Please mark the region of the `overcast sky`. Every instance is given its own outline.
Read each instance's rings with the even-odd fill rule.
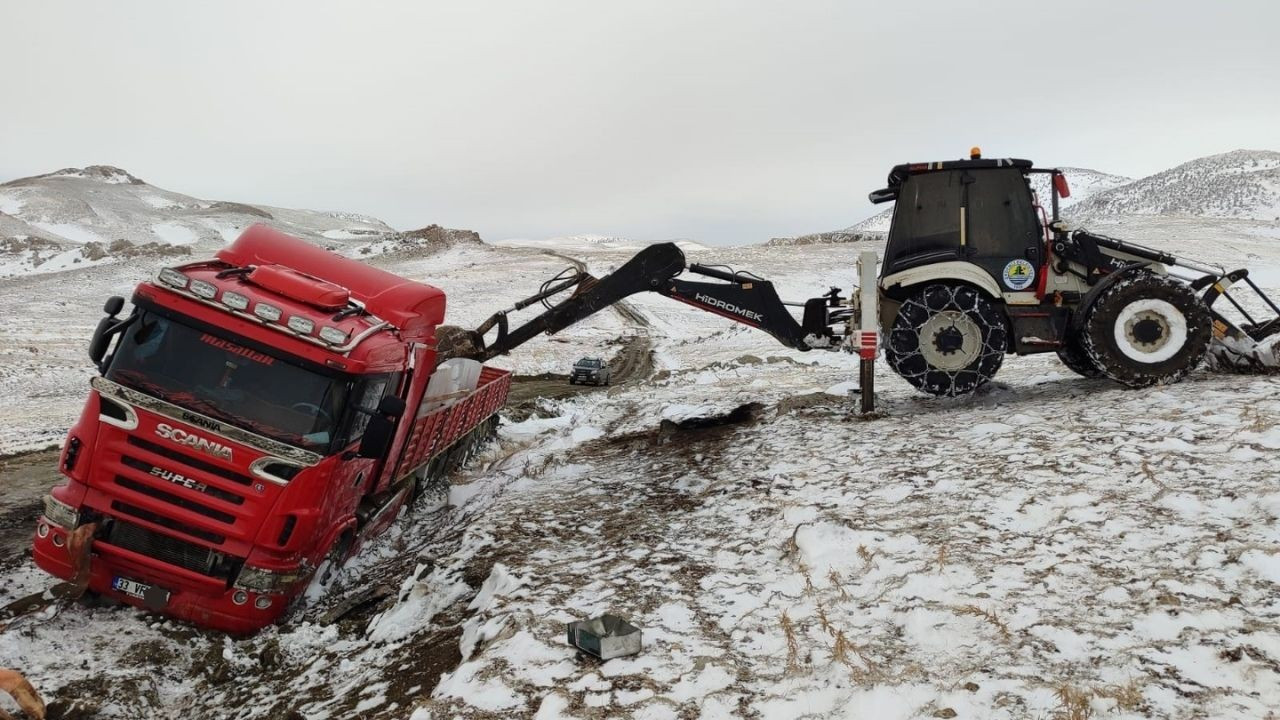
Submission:
[[[1025,2],[462,2],[73,2],[0,0],[0,178],[9,179],[71,166],[116,164],[158,186],[204,198],[369,213],[403,230],[431,223],[473,229],[490,239],[596,233],[651,240],[682,237],[729,245],[846,226],[873,212],[865,197],[897,162],[959,158],[975,143],[990,156],[1012,156],[1139,176],[1197,157],[1242,147],[1280,150],[1280,2]]]

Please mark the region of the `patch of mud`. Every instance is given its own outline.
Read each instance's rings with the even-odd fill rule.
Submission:
[[[63,479],[57,468],[59,450],[49,450],[7,457],[0,460],[0,570],[6,570],[21,562],[26,558],[37,519],[41,511],[41,498],[52,487],[61,483]],[[0,605],[12,599],[4,585],[0,583]]]

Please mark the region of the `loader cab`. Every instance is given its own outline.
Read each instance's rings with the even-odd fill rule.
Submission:
[[[989,288],[993,284],[1002,294],[1034,292],[1044,257],[1043,230],[1026,176],[1032,165],[1028,160],[975,158],[961,161],[899,165],[889,174],[889,187],[871,194],[872,202],[897,201],[885,250],[883,278],[908,270],[946,263],[961,263],[978,268],[994,282],[980,284]]]

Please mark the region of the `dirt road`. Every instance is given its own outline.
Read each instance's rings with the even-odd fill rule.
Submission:
[[[8,457],[0,460],[0,570],[7,569],[22,560],[29,545],[36,518],[40,512],[41,497],[53,486],[59,483],[61,476],[57,469],[59,450],[50,450]]]

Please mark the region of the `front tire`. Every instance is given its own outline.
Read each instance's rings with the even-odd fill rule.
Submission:
[[[918,389],[933,395],[950,397],[971,393],[992,378],[1001,366],[1007,346],[1007,325],[1001,312],[977,289],[968,285],[927,285],[902,303],[892,327],[885,348],[886,359],[897,374]]]
[[[1106,376],[1126,386],[1139,388],[1176,382],[1201,363],[1208,351],[1212,336],[1211,318],[1207,307],[1187,284],[1162,276],[1144,272],[1119,281],[1096,299],[1085,318],[1083,338],[1085,350]]]
[[[1083,340],[1080,333],[1069,331],[1065,337],[1063,346],[1057,350],[1057,355],[1066,367],[1084,378],[1096,379],[1104,376],[1102,368],[1097,365],[1084,347]]]

